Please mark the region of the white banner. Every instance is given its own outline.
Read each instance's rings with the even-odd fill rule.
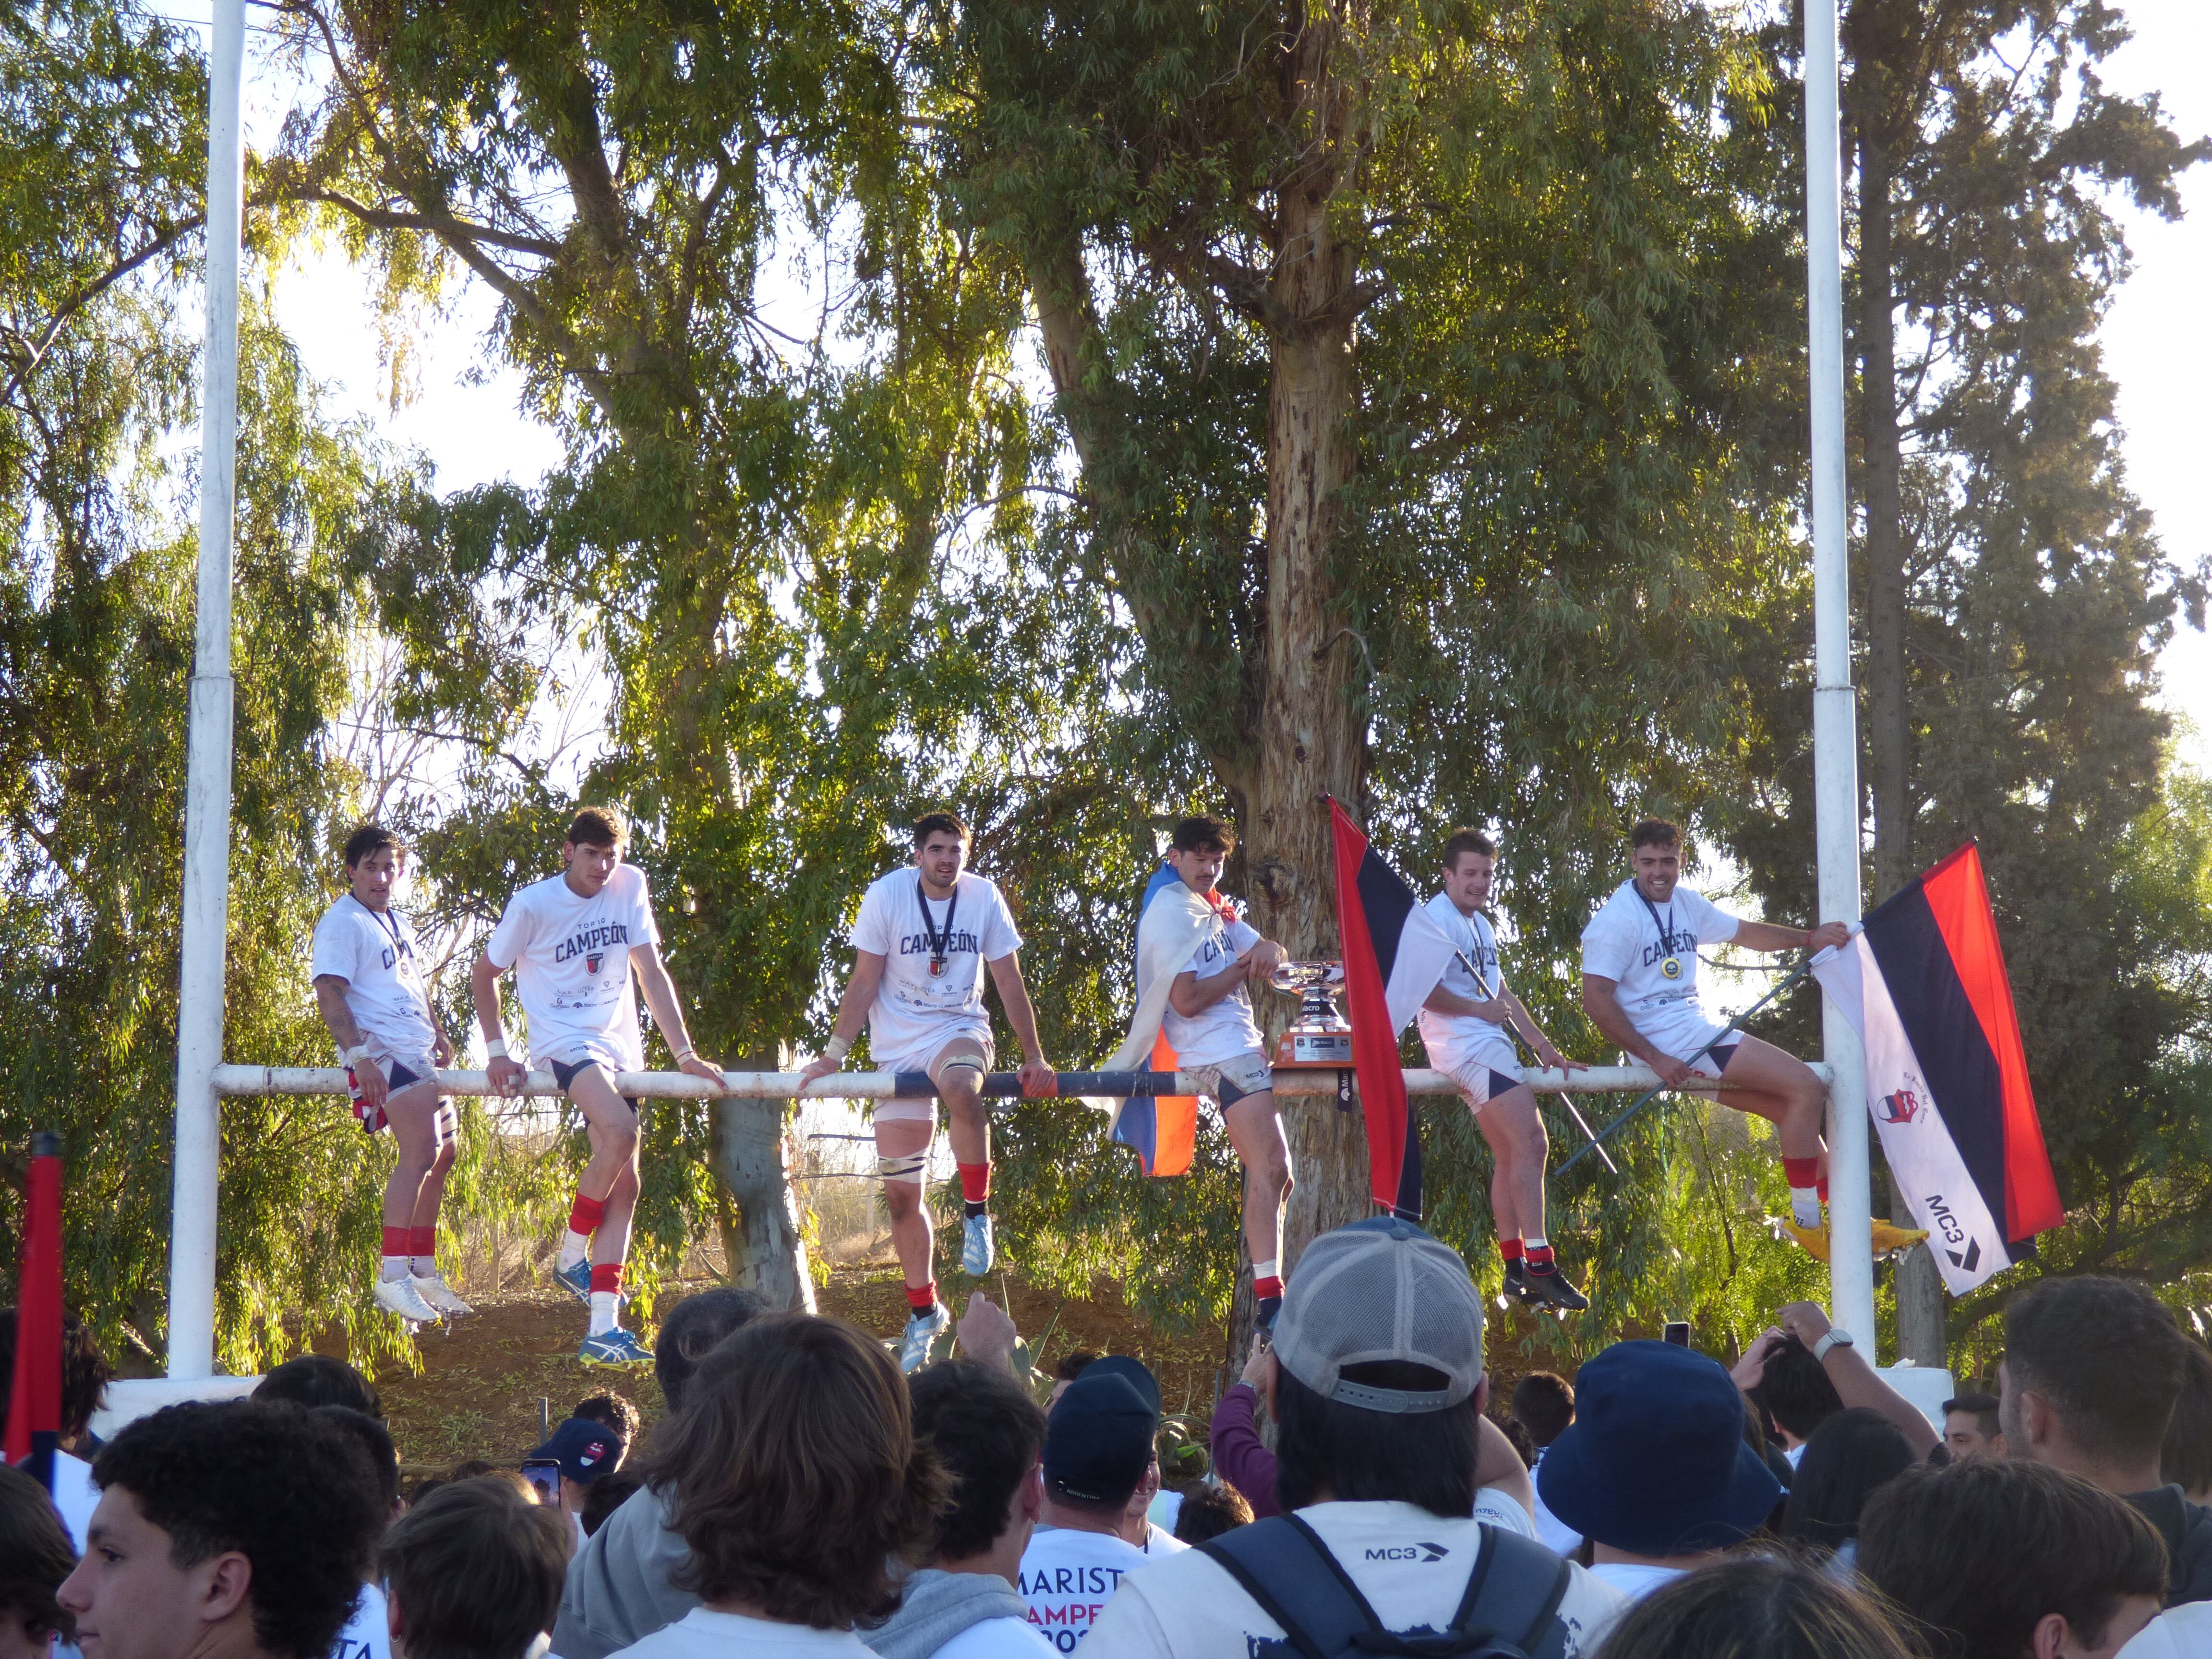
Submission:
[[[1865,1050],[1867,1102],[1892,1173],[1893,1187],[1919,1227],[1928,1230],[1930,1247],[1949,1293],[1958,1297],[1975,1288],[2012,1263],[2002,1226],[1990,1212],[1945,1122],[1863,933],[1841,949],[1824,951],[1814,959],[1813,975],[1858,1030]]]

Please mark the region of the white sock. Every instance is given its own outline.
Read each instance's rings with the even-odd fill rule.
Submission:
[[[437,1277],[437,1271],[434,1255],[416,1255],[409,1258],[412,1275],[417,1278],[428,1279]]]
[[[1790,1189],[1794,1223],[1802,1229],[1817,1229],[1823,1222],[1817,1187],[1801,1188],[1793,1187]]]
[[[1269,1259],[1263,1261],[1254,1261],[1252,1271],[1255,1280],[1278,1277],[1279,1259]]]
[[[590,1322],[588,1334],[594,1336],[601,1335],[616,1328],[617,1322],[618,1292],[596,1291],[591,1293]]]
[[[586,1260],[589,1253],[590,1243],[588,1237],[566,1229],[559,1251],[556,1265],[564,1271]]]
[[[386,1255],[381,1258],[380,1279],[385,1281],[392,1282],[406,1279],[410,1276],[409,1258],[403,1255]]]

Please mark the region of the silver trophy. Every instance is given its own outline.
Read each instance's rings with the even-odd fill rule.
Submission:
[[[1273,970],[1270,982],[1278,990],[1300,995],[1301,1006],[1297,1018],[1279,1040],[1276,1064],[1344,1067],[1352,1065],[1351,1024],[1337,1007],[1334,994],[1344,985],[1345,976],[1341,962],[1281,962]]]

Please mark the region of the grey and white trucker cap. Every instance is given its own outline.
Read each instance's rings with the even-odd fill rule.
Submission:
[[[1378,1216],[1324,1234],[1307,1247],[1288,1283],[1272,1344],[1279,1363],[1301,1382],[1328,1400],[1377,1413],[1418,1413],[1443,1410],[1468,1399],[1484,1376],[1484,1312],[1462,1258],[1416,1225],[1394,1218]],[[1344,1369],[1378,1361],[1406,1361],[1431,1369],[1449,1380],[1441,1390],[1417,1391],[1381,1388],[1342,1378]]]

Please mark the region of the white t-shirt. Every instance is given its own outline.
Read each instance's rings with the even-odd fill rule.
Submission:
[[[387,1599],[381,1587],[374,1583],[364,1586],[353,1613],[330,1653],[330,1659],[391,1659]]]
[[[933,1659],[1046,1659],[1057,1651],[1037,1633],[1026,1620],[1008,1616],[979,1621],[943,1644],[936,1650]]]
[[[1146,1541],[1139,1548],[1147,1555],[1154,1558],[1175,1553],[1188,1549],[1190,1546],[1175,1536],[1171,1531],[1148,1519]]]
[[[597,895],[587,898],[578,894],[558,875],[525,886],[512,896],[486,947],[486,957],[501,970],[514,967],[519,996],[527,1021],[529,1053],[533,1060],[576,1064],[594,1058],[618,1071],[642,1069],[643,1053],[629,960],[634,947],[659,945],[645,874],[634,865],[619,864]]]
[[[1298,1510],[1387,1626],[1443,1628],[1455,1613],[1474,1568],[1480,1534],[1477,1518],[1440,1517],[1408,1503],[1334,1501]],[[1260,1641],[1282,1639],[1285,1634],[1226,1571],[1203,1552],[1189,1551],[1159,1561],[1126,1581],[1097,1621],[1085,1659],[1225,1659],[1251,1653]],[[1575,1566],[1558,1613],[1567,1627],[1566,1659],[1593,1655],[1626,1603],[1620,1594]],[[1493,1492],[1487,1510],[1518,1511],[1523,1527],[1529,1524],[1516,1502]]]
[[[1182,1016],[1170,1003],[1164,1014],[1163,1029],[1183,1069],[1217,1065],[1250,1053],[1264,1053],[1263,1040],[1255,1021],[1248,986],[1241,986],[1194,1017]],[[1262,936],[1242,920],[1225,920],[1216,914],[1206,937],[1183,968],[1203,981],[1227,971],[1241,956],[1258,943]]]
[[[1698,945],[1728,942],[1736,937],[1741,921],[1679,884],[1666,903],[1652,906],[1630,880],[1623,884],[1592,918],[1583,932],[1583,972],[1615,981],[1619,1004],[1638,1030],[1705,1018],[1698,990]],[[1679,965],[1679,976],[1668,977],[1663,966],[1670,957]]]
[[[1533,1518],[1538,1540],[1555,1553],[1571,1558],[1580,1547],[1583,1535],[1559,1520],[1544,1503],[1539,1489],[1535,1493],[1535,1508]],[[1539,1448],[1536,1464],[1530,1470],[1532,1485],[1547,1448]]]
[[[1626,1563],[1599,1563],[1589,1569],[1591,1575],[1624,1594],[1632,1602],[1638,1601],[1675,1579],[1684,1576],[1686,1569]]]
[[[53,1485],[50,1498],[77,1554],[83,1553],[89,1522],[101,1492],[92,1479],[91,1466],[88,1462],[58,1449],[53,1458]]]
[[[1518,1078],[1521,1064],[1506,1026],[1472,1015],[1447,1015],[1423,1007],[1418,1014],[1419,1028],[1432,1065],[1450,1073],[1471,1065],[1481,1066]],[[1446,893],[1438,892],[1425,907],[1454,944],[1481,969],[1488,988],[1480,984],[1466,965],[1455,959],[1438,984],[1447,993],[1473,1000],[1495,999],[1504,988],[1495,933],[1488,920],[1479,912],[1465,916]]]
[[[921,1071],[956,1036],[988,1042],[991,1027],[983,999],[984,965],[1016,952],[1023,943],[1004,896],[990,880],[963,871],[948,901],[924,901],[918,871],[908,866],[872,882],[863,897],[851,938],[854,947],[885,957],[884,975],[869,1014],[871,1055],[878,1069]],[[944,972],[930,972],[939,948],[943,951]]]
[[[347,982],[343,998],[374,1058],[412,1060],[434,1052],[436,1028],[428,1001],[412,933],[395,909],[374,913],[348,892],[325,911],[313,931],[310,976],[336,975]]]
[[[1082,1642],[1125,1575],[1154,1564],[1182,1559],[1183,1556],[1149,1555],[1116,1536],[1073,1528],[1039,1526],[1033,1532],[1020,1564],[1018,1589],[1030,1605],[1030,1623],[1042,1638],[1061,1654],[1070,1653]]]
[[[2198,1659],[2212,1651],[2212,1601],[2177,1604],[2157,1615],[2118,1650],[2116,1659]]]
[[[616,1652],[636,1659],[873,1659],[872,1653],[852,1630],[827,1631],[699,1607],[693,1608],[682,1619]]]

